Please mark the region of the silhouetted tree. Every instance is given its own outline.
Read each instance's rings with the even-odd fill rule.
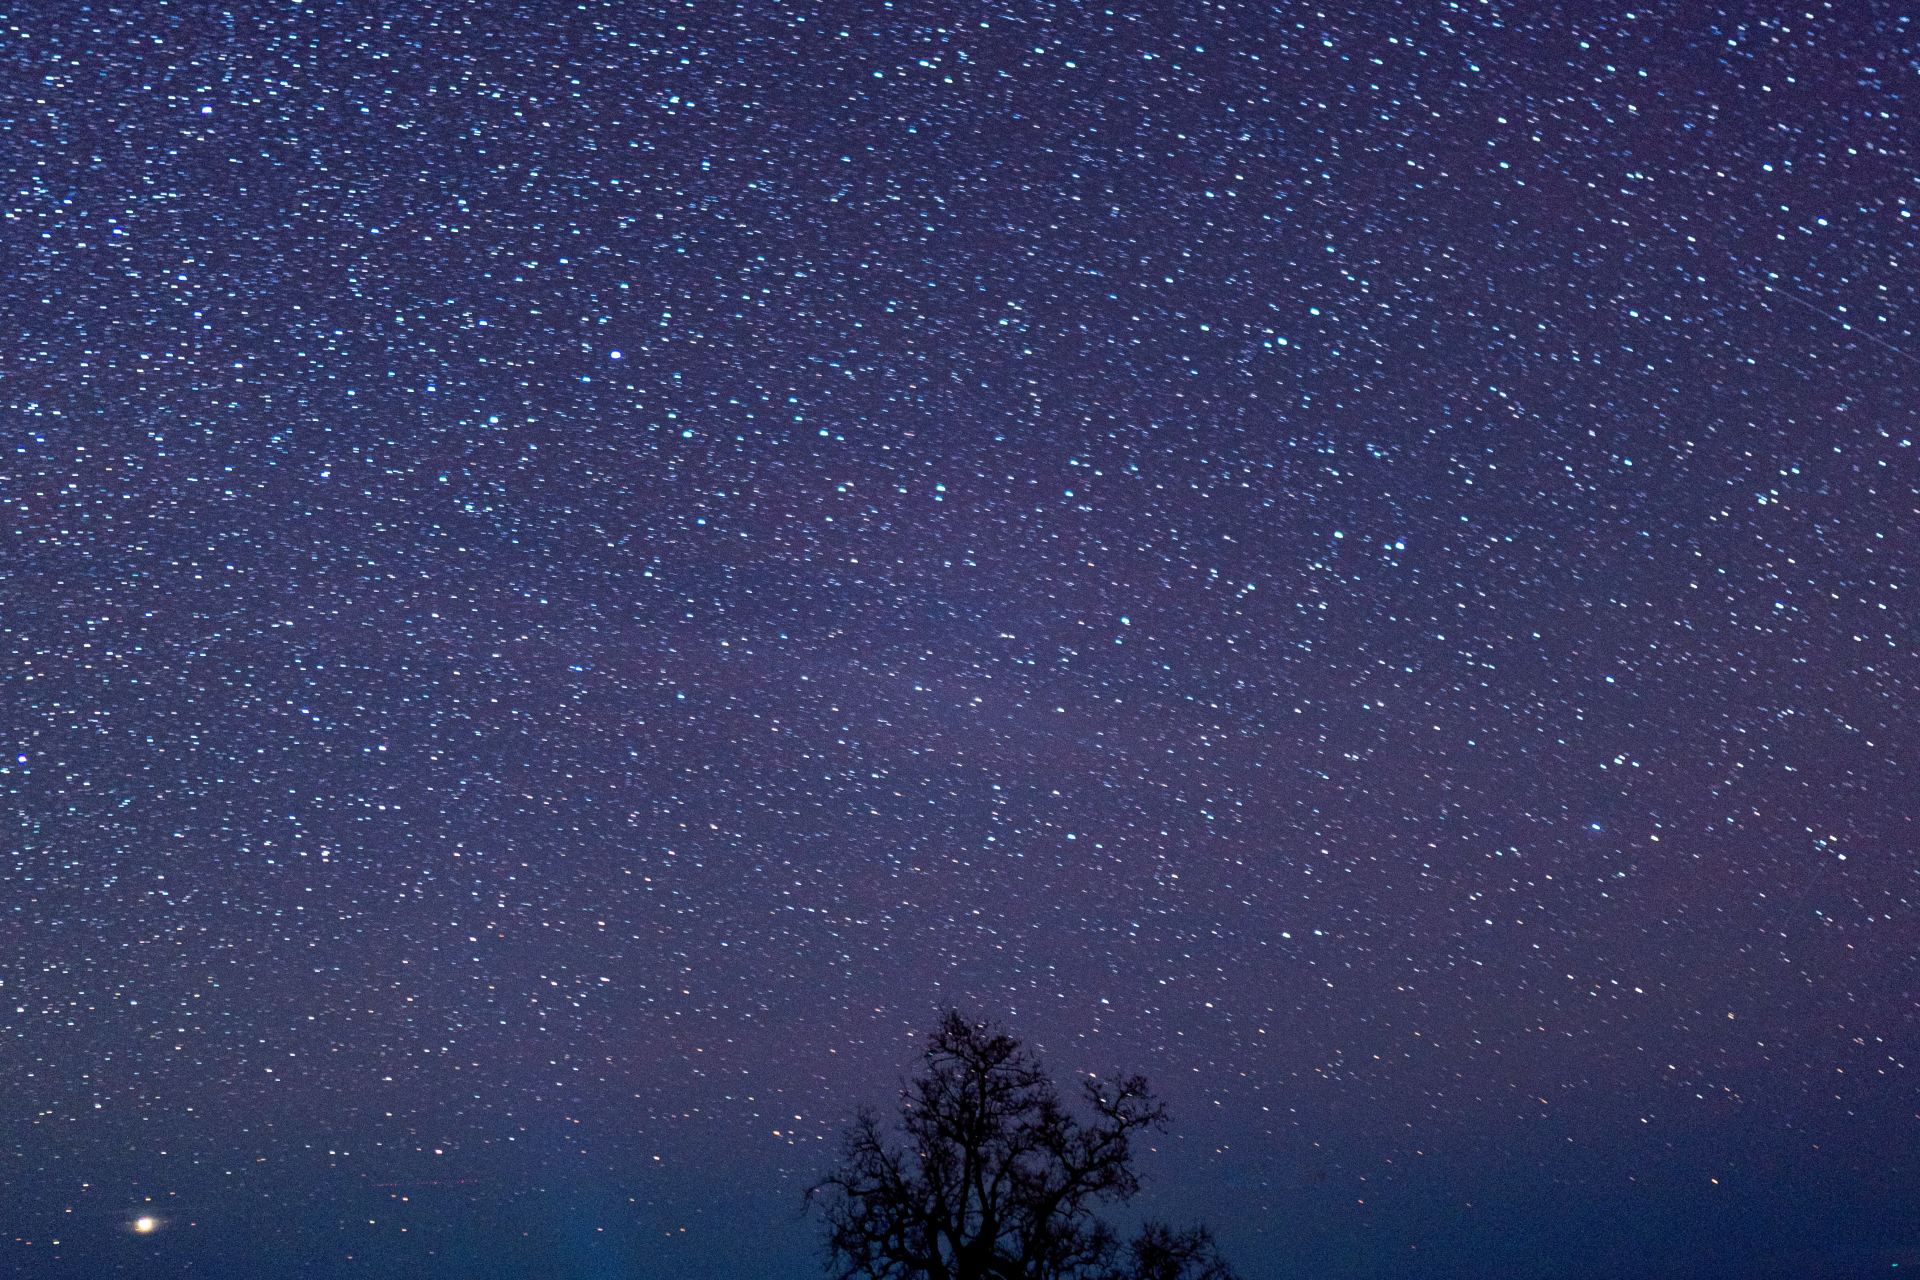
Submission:
[[[842,1280],[1235,1280],[1204,1228],[1181,1232],[1150,1223],[1125,1249],[1095,1211],[1102,1205],[1126,1201],[1138,1191],[1131,1146],[1135,1133],[1164,1126],[1165,1112],[1140,1076],[1084,1083],[1085,1122],[1071,1112],[1037,1060],[1009,1035],[949,1012],[927,1042],[923,1071],[905,1088],[897,1135],[888,1133],[875,1113],[863,1108],[846,1134],[840,1162],[807,1196],[824,1210],[830,1274]]]

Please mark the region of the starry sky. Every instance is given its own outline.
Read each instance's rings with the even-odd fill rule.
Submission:
[[[1145,1071],[1175,1113],[1145,1164],[1144,1212],[1211,1223],[1248,1280],[1896,1275],[1920,1264],[1920,813],[1918,19],[1900,3],[1037,3],[29,3],[1,15],[0,556],[0,1094],[0,1270],[22,1276],[805,1277],[819,1266],[801,1198],[856,1102],[886,1103],[943,1004],[1001,1019],[1059,1073]]]

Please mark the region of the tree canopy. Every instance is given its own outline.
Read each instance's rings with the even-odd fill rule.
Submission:
[[[1069,1106],[1035,1057],[1007,1033],[948,1012],[928,1039],[920,1072],[906,1087],[894,1126],[864,1107],[846,1133],[839,1162],[808,1194],[824,1213],[829,1272],[840,1280],[1235,1280],[1204,1227],[1178,1231],[1150,1222],[1125,1246],[1097,1211],[1127,1201],[1138,1191],[1133,1142],[1138,1133],[1163,1127],[1167,1114],[1140,1076],[1086,1080],[1082,1089],[1084,1119]]]

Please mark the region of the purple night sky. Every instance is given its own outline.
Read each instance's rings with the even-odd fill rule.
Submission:
[[[1246,1280],[1847,1280],[1920,1268],[1920,118],[1920,20],[1900,4],[1048,3],[28,3],[1,15],[0,786],[0,1273],[25,1277],[792,1280],[818,1275],[817,1224],[799,1209],[856,1103],[885,1103],[944,1004],[1004,1023],[1056,1070],[1143,1071],[1175,1117],[1146,1163],[1142,1212],[1210,1223]]]

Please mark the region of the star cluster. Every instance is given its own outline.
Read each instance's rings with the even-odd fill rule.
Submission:
[[[799,1199],[856,1102],[883,1102],[943,1003],[1002,1019],[1060,1071],[1144,1070],[1176,1114],[1145,1170],[1153,1212],[1209,1220],[1247,1276],[1848,1276],[1920,1262],[1916,1045],[1920,315],[1919,24],[1898,5],[1161,4],[156,4],[23,6],[4,19],[0,633],[7,840],[0,876],[5,1268],[19,1274],[804,1276],[817,1266]]]

